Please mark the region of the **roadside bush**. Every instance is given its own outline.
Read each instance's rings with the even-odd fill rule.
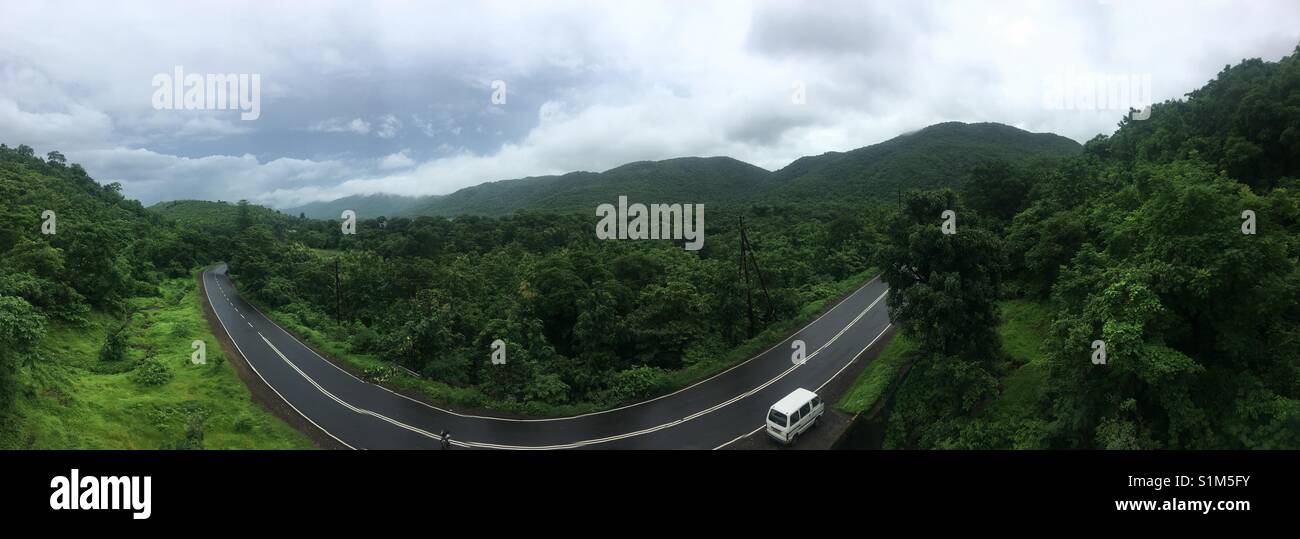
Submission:
[[[369,353],[378,351],[379,347],[379,337],[378,333],[358,321],[352,334],[349,338],[350,349],[354,352],[359,353]]]
[[[661,368],[649,366],[638,366],[615,373],[610,387],[605,394],[607,404],[617,404],[642,399],[661,392],[669,386],[667,371]]]
[[[148,357],[140,362],[135,369],[130,375],[130,379],[134,382],[143,386],[151,387],[164,385],[172,379],[173,375],[170,369],[161,361],[154,357]]]

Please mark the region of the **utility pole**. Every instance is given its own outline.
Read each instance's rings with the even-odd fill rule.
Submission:
[[[742,229],[742,240],[745,246],[745,251],[748,253],[750,262],[753,266],[755,274],[763,291],[765,301],[767,309],[764,323],[771,323],[773,316],[773,309],[770,295],[757,260],[754,250],[748,239],[746,230]]]
[[[341,317],[342,313],[341,308],[341,290],[340,267],[339,259],[335,257],[334,285],[336,298],[336,322],[341,324]]]
[[[745,228],[742,214],[739,221],[740,225],[740,269],[742,280],[744,284],[746,299],[746,311],[748,319],[748,329],[747,334],[748,338],[754,337],[754,321],[752,305],[752,299],[746,261],[746,253],[747,243],[745,237]]]
[[[749,337],[754,337],[754,320],[752,302],[751,285],[748,273],[748,265],[752,264],[754,273],[762,289],[766,306],[766,313],[763,320],[765,324],[771,322],[773,318],[773,309],[770,295],[754,252],[748,238],[742,215],[740,219],[741,265],[741,271],[742,279],[745,285],[748,322],[749,322]]]

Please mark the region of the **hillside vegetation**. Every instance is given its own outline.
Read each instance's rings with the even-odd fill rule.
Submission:
[[[0,448],[92,448],[311,447],[308,440],[254,404],[203,321],[199,307],[197,285],[190,270],[206,257],[205,240],[195,228],[173,228],[163,217],[146,211],[138,202],[122,198],[118,184],[100,185],[56,151],[41,160],[29,147],[0,145],[0,210],[7,218],[0,222]],[[194,365],[191,346],[196,339],[205,343],[208,363]]]
[[[758,167],[727,157],[699,158],[691,157],[652,162],[631,163],[600,173],[576,172],[559,176],[548,176],[487,183],[463,189],[412,208],[409,213],[424,215],[505,215],[519,210],[590,213],[598,204],[616,202],[619,195],[628,197],[630,201],[704,204],[708,207],[734,206],[737,201],[763,186],[770,172]]]
[[[724,209],[706,214],[704,248],[687,252],[681,240],[601,241],[593,233],[593,217],[571,214],[520,214],[504,217],[425,217],[361,221],[355,235],[343,236],[335,224],[326,249],[304,244],[302,231],[277,231],[264,224],[252,224],[233,236],[229,271],[243,293],[286,324],[381,380],[400,375],[389,368],[398,364],[436,383],[425,392],[459,404],[538,414],[590,411],[656,395],[740,360],[747,353],[815,313],[817,308],[869,278],[873,231],[855,208],[825,205],[811,213],[772,211],[748,213],[746,223],[754,260],[747,260],[751,281],[740,280],[739,212]],[[506,366],[489,365],[492,341],[506,341],[509,360]],[[752,294],[752,319],[746,300]]]
[[[833,152],[801,158],[773,174],[768,191],[758,194],[756,198],[795,202],[834,200],[857,202],[875,200],[895,201],[899,193],[915,189],[958,188],[964,183],[971,168],[989,161],[1018,161],[1036,158],[1060,157],[1078,154],[1082,146],[1068,138],[1046,133],[1032,133],[1002,124],[948,122],[930,126],[913,133],[904,134],[884,142],[846,152]]]
[[[993,163],[976,167],[962,189],[912,192],[890,218],[876,259],[891,290],[888,302],[901,334],[916,345],[889,418],[886,448],[1090,448],[1151,449],[1300,448],[1300,147],[1300,48],[1279,63],[1250,60],[1225,68],[1213,81],[1182,99],[1154,105],[1149,120],[1122,120],[1118,132],[1089,141],[1082,154],[1054,165]],[[956,234],[943,234],[940,215],[946,209],[961,216]]]

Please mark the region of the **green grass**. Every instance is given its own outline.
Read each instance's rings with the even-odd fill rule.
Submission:
[[[764,331],[726,353],[702,359],[684,368],[667,374],[667,394],[718,373],[746,360],[778,343],[791,333],[815,319],[827,304],[856,289],[878,272],[873,268],[838,282],[822,285],[816,294],[824,298],[807,303],[797,315],[783,322],[771,325]],[[451,406],[463,406],[537,417],[557,417],[590,413],[617,406],[601,406],[590,402],[559,405],[537,402],[508,402],[491,398],[475,388],[453,386],[439,381],[414,377],[402,372],[384,377],[381,381],[390,386],[415,393],[435,402]],[[332,337],[324,332],[304,325],[294,317],[258,306],[262,312],[277,323],[304,338],[310,345],[356,369],[363,371],[389,369],[389,363],[375,356],[352,352],[348,344]]]
[[[19,370],[20,395],[0,431],[0,447],[44,449],[168,449],[185,438],[192,425],[201,428],[203,448],[232,449],[314,448],[309,439],[253,402],[250,393],[227,360],[202,315],[198,285],[192,277],[164,281],[157,296],[133,298],[130,302],[135,311],[126,330],[130,337],[125,359],[105,362],[98,355],[106,333],[122,324],[116,317],[94,312],[83,325],[51,323],[39,349],[41,358]],[[133,374],[150,355],[171,377],[162,385],[144,386]],[[192,341],[205,341],[207,363],[201,366],[191,363]]]
[[[1033,416],[1035,405],[1045,389],[1047,370],[1041,345],[1049,329],[1050,313],[1045,303],[1022,300],[1010,300],[999,303],[1001,323],[997,329],[1010,362],[1003,366],[1002,395],[983,412],[991,419],[1009,419]],[[835,405],[840,410],[853,415],[874,408],[907,360],[916,352],[916,344],[901,333],[897,333],[886,346],[879,357],[866,367],[855,382]]]
[[[1036,404],[1046,388],[1047,366],[1042,344],[1049,330],[1050,312],[1046,304],[1025,300],[1011,300],[1000,303],[1001,324],[998,329],[1004,350],[1013,362],[1002,381],[1001,396],[983,411],[986,418],[997,420],[1033,417]]]
[[[850,414],[857,414],[872,409],[884,395],[889,386],[898,375],[899,370],[912,358],[916,351],[916,344],[900,332],[893,336],[879,356],[864,369],[852,385],[836,403],[836,408]]]

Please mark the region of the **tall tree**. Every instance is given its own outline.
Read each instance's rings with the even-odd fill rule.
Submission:
[[[21,363],[27,361],[44,335],[45,318],[23,299],[11,296],[0,296],[0,411],[7,410],[14,398],[14,378]]]

